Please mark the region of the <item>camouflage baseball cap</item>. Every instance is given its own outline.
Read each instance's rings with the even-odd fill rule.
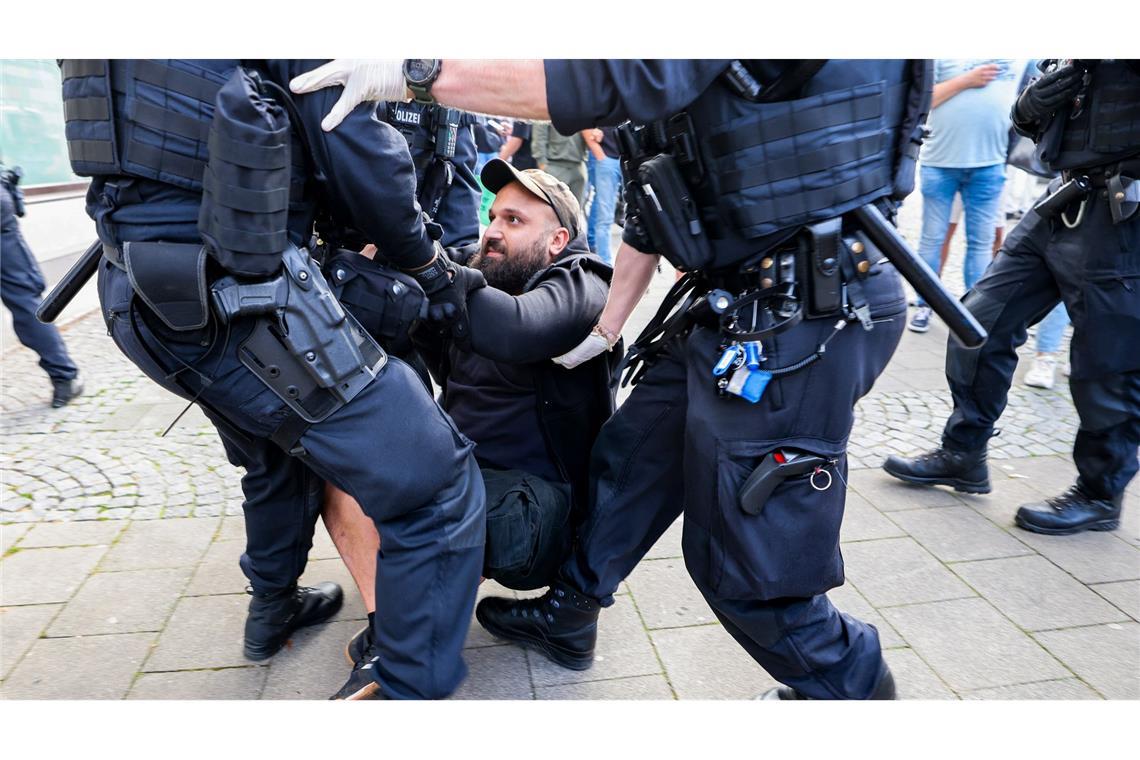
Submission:
[[[518,170],[507,162],[496,158],[488,162],[481,171],[480,178],[484,186],[495,195],[510,182],[517,181],[529,191],[552,207],[561,226],[565,227],[569,232],[572,241],[585,229],[579,202],[566,183],[559,180],[547,172],[537,169]]]

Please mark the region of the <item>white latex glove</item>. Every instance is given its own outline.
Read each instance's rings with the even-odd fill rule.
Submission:
[[[366,101],[404,101],[408,99],[402,59],[335,59],[318,68],[294,78],[290,83],[290,89],[297,94],[312,92],[329,86],[344,85],[344,92],[321,124],[323,130],[331,131],[359,104]]]
[[[568,369],[572,369],[585,362],[607,351],[611,350],[612,346],[606,338],[595,332],[591,332],[582,342],[568,352],[551,360]]]

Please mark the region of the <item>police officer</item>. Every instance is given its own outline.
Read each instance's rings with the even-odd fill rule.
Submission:
[[[1039,202],[1014,229],[985,274],[963,301],[990,334],[982,348],[968,351],[952,342],[948,345],[947,378],[954,404],[939,448],[914,458],[891,457],[883,464],[886,472],[911,483],[948,485],[966,493],[987,493],[991,489],[986,461],[987,443],[1005,406],[1017,362],[1016,349],[1026,341],[1028,325],[1037,323],[1062,300],[1073,319],[1070,388],[1080,420],[1073,453],[1078,472],[1077,482],[1060,496],[1019,507],[1014,522],[1024,530],[1051,535],[1118,528],[1124,491],[1138,469],[1137,454],[1140,437],[1140,213],[1140,62],[1119,60],[1042,62],[1043,74],[1022,93],[1011,112],[1015,129],[1038,143],[1038,155],[1048,168],[1062,172]]]
[[[844,581],[838,542],[844,499],[845,450],[856,401],[868,391],[900,340],[905,308],[900,279],[843,215],[874,202],[886,213],[913,187],[913,160],[930,94],[929,64],[903,61],[755,62],[709,61],[560,61],[489,63],[450,61],[404,62],[406,82],[456,107],[551,120],[563,134],[631,119],[648,127],[627,133],[624,158],[637,210],[627,225],[607,306],[593,335],[562,362],[578,362],[610,347],[653,274],[658,251],[689,271],[631,354],[651,357],[630,397],[603,429],[592,453],[592,511],[579,528],[577,553],[562,567],[562,578],[540,599],[486,599],[476,616],[492,634],[536,648],[561,665],[582,670],[592,663],[600,607],[609,605],[618,585],[684,508],[683,547],[689,573],[727,630],[763,667],[787,686],[770,694],[777,698],[893,698],[895,691],[874,627],[835,610],[824,593]],[[291,83],[298,92],[344,82],[347,94],[323,122],[328,129],[362,97],[397,98],[400,85],[392,70],[335,62]],[[678,320],[665,317],[671,305],[685,316]]]
[[[78,369],[70,355],[55,325],[39,323],[34,316],[46,284],[33,254],[22,235],[17,218],[25,215],[22,190],[17,186],[22,175],[18,167],[10,169],[0,165],[0,295],[4,305],[11,312],[13,328],[20,342],[37,353],[40,358],[39,363],[51,380],[53,388],[51,406],[58,409],[83,392],[83,384],[78,375]]]
[[[440,243],[446,248],[467,246],[479,242],[479,205],[482,192],[474,173],[478,157],[473,129],[475,119],[472,115],[432,103],[413,102],[388,102],[379,109],[379,114],[403,134],[408,143],[416,171],[417,199],[421,207],[444,231]]]
[[[365,107],[348,116],[343,134],[323,134],[315,126],[333,98],[327,93],[293,99],[279,86],[317,62],[265,61],[244,69],[236,60],[63,61],[63,95],[72,168],[93,178],[87,205],[104,247],[98,285],[104,316],[116,345],[146,374],[170,390],[197,402],[218,429],[232,464],[243,467],[247,547],[241,561],[253,595],[246,627],[245,655],[264,660],[280,648],[295,628],[326,620],[341,606],[341,590],[334,584],[297,588],[310,546],[324,480],[353,495],[386,538],[376,577],[376,593],[387,613],[373,631],[382,652],[368,668],[368,683],[353,683],[346,698],[440,698],[452,693],[465,674],[461,653],[482,562],[484,496],[470,442],[461,436],[405,363],[384,356],[342,311],[306,250],[317,215],[366,234],[390,262],[408,271],[429,295],[431,313],[441,321],[462,316],[465,297],[451,284],[450,265],[430,236],[414,198],[415,176],[404,138]]]

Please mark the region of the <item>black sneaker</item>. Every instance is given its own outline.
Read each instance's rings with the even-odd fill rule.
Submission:
[[[345,684],[333,695],[328,699],[335,700],[357,701],[386,699],[378,684],[373,676],[379,657],[374,648],[370,648],[363,659],[355,664]]]
[[[988,473],[986,446],[974,451],[958,451],[941,448],[910,458],[890,455],[881,467],[887,473],[905,482],[923,485],[948,485],[961,492],[979,494],[989,493],[991,489]]]
[[[345,657],[349,664],[354,666],[363,660],[372,648],[374,643],[374,638],[371,626],[366,624],[361,630],[354,634],[345,647]]]
[[[66,405],[72,400],[82,394],[84,387],[82,380],[77,376],[70,379],[52,379],[53,391],[53,395],[51,403],[52,408],[60,408]]]
[[[1098,531],[1109,531],[1118,529],[1122,507],[1122,495],[1113,500],[1094,499],[1077,484],[1069,488],[1063,495],[1047,499],[1043,502],[1023,505],[1017,511],[1015,518],[1016,525],[1028,531],[1048,535],[1067,535],[1087,530]]]
[[[884,661],[878,684],[868,699],[873,700],[897,700],[896,688],[892,673]],[[788,686],[781,686],[770,689],[757,698],[764,701],[777,700],[785,701],[794,700],[809,700],[810,698]]]
[[[334,615],[340,609],[343,602],[342,589],[335,583],[325,582],[313,587],[293,587],[270,594],[258,595],[247,588],[252,597],[245,626],[244,656],[252,660],[264,660],[276,653],[286,642],[291,634],[297,629],[323,622]]]
[[[559,665],[574,670],[585,670],[592,665],[597,636],[597,622],[600,612],[600,602],[557,582],[543,597],[520,600],[491,597],[483,599],[476,608],[476,618],[483,627],[494,636],[538,651]]]

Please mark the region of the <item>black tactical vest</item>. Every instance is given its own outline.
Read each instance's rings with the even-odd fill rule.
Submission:
[[[1078,110],[1068,107],[1059,112],[1046,129],[1040,141],[1042,160],[1054,170],[1093,167],[1140,155],[1140,73],[1122,61],[1104,60],[1090,67],[1090,81]]]

